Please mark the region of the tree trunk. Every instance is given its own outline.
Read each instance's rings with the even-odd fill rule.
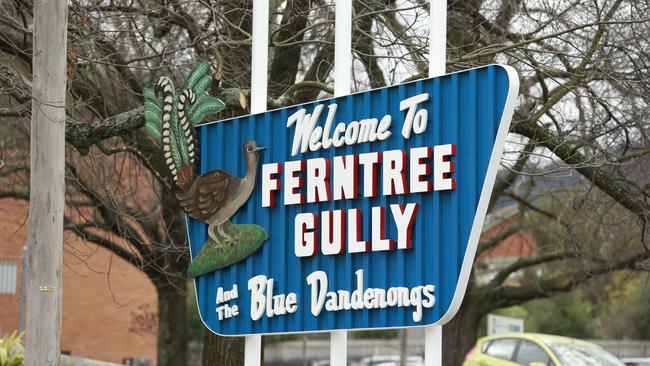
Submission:
[[[290,46],[274,48],[272,49],[274,53],[271,58],[269,74],[269,95],[277,98],[289,87],[294,85],[300,62],[300,58],[302,46],[298,43]],[[291,0],[286,3],[284,11],[280,30],[277,34],[276,41],[280,43],[295,36],[298,32],[303,30],[307,23],[307,17],[305,14],[309,8],[309,2],[306,0]],[[301,41],[304,37],[304,32],[299,38],[293,41]]]
[[[220,46],[219,51],[223,57],[223,64],[221,68],[220,80],[224,81],[221,87],[228,87],[233,86],[245,89],[250,88],[251,76],[250,62],[252,49],[250,45],[228,45]],[[236,24],[238,28],[247,33],[251,34],[252,30],[252,0],[245,1],[237,0],[224,0],[217,3],[221,6],[219,6],[217,12],[220,12],[226,21],[232,24]],[[224,39],[229,39],[235,41],[243,41],[247,36],[238,31],[234,31],[232,27],[226,27],[225,33],[217,33],[214,37],[214,42],[220,42]]]
[[[65,169],[65,132],[67,20],[67,1],[34,1],[32,111],[30,154],[30,191],[29,222],[27,240],[27,273],[26,362],[28,366],[58,365],[60,361],[60,350],[62,282],[63,229]]]
[[[187,355],[188,349],[187,334],[187,326],[186,283],[186,279],[182,277],[169,277],[157,281],[156,285],[158,292],[159,321],[158,338],[158,366],[178,366],[187,365]]]
[[[448,323],[443,326],[443,365],[448,366],[458,366],[462,365],[466,353],[475,345],[477,338],[477,328],[481,319],[482,313],[478,311],[474,301],[468,295],[454,318]]]
[[[206,328],[204,335],[202,362],[203,366],[225,365],[234,366],[239,366],[244,364],[244,337],[226,337],[215,334]]]

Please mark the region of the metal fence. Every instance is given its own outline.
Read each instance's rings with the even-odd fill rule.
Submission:
[[[311,362],[318,360],[325,360],[329,359],[330,339],[310,339],[305,344],[300,340],[295,340],[266,344],[264,350],[265,365],[283,365],[302,364],[303,358]],[[400,354],[400,345],[398,339],[385,339],[381,340],[373,339],[348,339],[347,345],[348,357],[349,362],[356,361],[365,357],[374,356],[391,356]],[[418,344],[408,343],[406,349],[406,354],[410,356],[424,356],[424,347],[423,343]]]
[[[611,353],[620,358],[649,357],[650,357],[650,340],[646,340],[642,341],[638,340],[589,340],[592,342],[599,345]]]

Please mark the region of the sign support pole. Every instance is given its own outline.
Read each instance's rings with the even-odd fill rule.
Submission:
[[[431,326],[425,327],[425,359],[424,366],[442,366],[442,326],[433,325]]]
[[[267,111],[268,55],[268,42],[269,2],[266,0],[253,0],[253,7],[252,42],[251,97],[251,114],[261,113]],[[244,366],[261,366],[262,342],[261,335],[249,335],[245,337],[245,343]]]
[[[429,47],[429,77],[436,77],[446,74],[446,56],[447,0],[430,0],[430,24]],[[425,328],[425,366],[442,366],[442,326],[433,325]]]
[[[352,55],[351,43],[352,29],[352,0],[335,0],[335,39],[334,86],[334,96],[337,97],[350,94],[351,87]]]
[[[252,42],[251,99],[251,114],[261,113],[267,111],[268,57],[268,38],[269,4],[268,0],[253,0],[253,7]]]
[[[429,47],[429,77],[435,77],[443,75],[446,73],[446,50],[447,4],[447,0],[432,0],[430,3],[430,24]]]
[[[351,43],[352,29],[352,0],[335,0],[335,51],[334,74],[334,93],[335,97],[349,95],[351,90],[352,68],[352,47]],[[347,365],[347,331],[343,330],[330,332],[330,365]]]

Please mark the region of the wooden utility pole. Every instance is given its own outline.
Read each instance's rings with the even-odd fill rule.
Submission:
[[[64,208],[65,127],[67,24],[67,0],[35,0],[34,4],[33,49],[32,114],[30,148],[30,192],[29,221],[27,241],[27,274],[26,366],[60,365],[60,336],[61,328],[63,220]]]

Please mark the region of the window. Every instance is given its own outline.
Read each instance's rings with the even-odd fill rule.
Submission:
[[[486,352],[487,355],[498,358],[506,360],[512,360],[514,351],[515,351],[518,341],[517,339],[498,339],[491,342]]]
[[[550,358],[546,352],[543,349],[533,342],[522,340],[517,353],[516,362],[522,365],[527,366],[534,362],[541,362],[547,365],[551,365]]]
[[[621,361],[601,348],[592,344],[585,343],[569,344],[558,344],[550,343],[549,346],[558,358],[561,363],[574,366],[625,366]]]
[[[17,262],[15,261],[0,260],[0,294],[16,294],[17,266]]]
[[[491,341],[487,341],[483,343],[481,347],[481,353],[484,353],[485,354],[487,349],[491,343]]]

